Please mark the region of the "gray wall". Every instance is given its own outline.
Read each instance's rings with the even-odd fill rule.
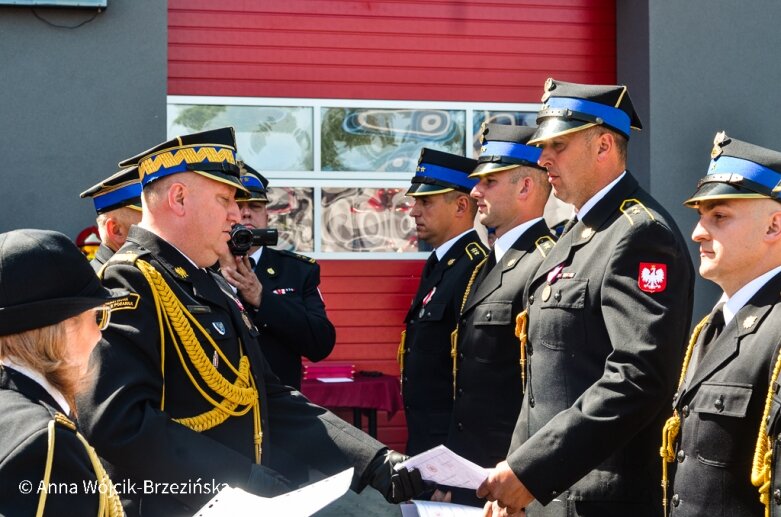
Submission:
[[[76,9],[0,7],[0,164],[0,232],[23,227],[56,229],[73,238],[83,228],[94,223],[95,215],[91,201],[78,198],[80,192],[116,171],[116,162],[164,140],[166,130],[167,58],[167,2],[160,0],[108,0],[108,7],[93,20],[76,29],[56,28],[35,17],[35,13],[53,24],[72,26],[92,17],[96,11]]]
[[[639,175],[655,197],[663,203],[676,219],[683,233],[689,237],[696,222],[696,213],[680,204],[694,191],[697,181],[707,172],[714,135],[722,129],[736,138],[781,151],[781,67],[778,63],[781,41],[778,24],[781,19],[781,3],[776,0],[756,0],[747,3],[724,0],[617,0],[617,18],[618,80],[627,84],[646,128],[630,145],[630,168]],[[694,316],[697,320],[711,309],[721,291],[713,284],[698,278]],[[691,249],[695,267],[700,263],[696,247],[692,242]]]

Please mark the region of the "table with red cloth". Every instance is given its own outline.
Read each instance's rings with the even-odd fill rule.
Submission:
[[[368,416],[368,431],[370,435],[376,438],[377,434],[377,410],[387,411],[391,418],[402,406],[399,378],[388,375],[369,376],[356,374],[352,382],[323,382],[315,379],[303,380],[301,390],[304,395],[315,404],[329,408],[348,408],[353,410],[354,425],[362,429],[362,412]]]

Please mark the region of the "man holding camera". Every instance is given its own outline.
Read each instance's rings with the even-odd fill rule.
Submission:
[[[256,341],[258,332],[242,304],[221,276],[208,268],[227,252],[231,229],[241,218],[234,196],[247,193],[239,178],[232,127],[177,137],[123,162],[122,166],[138,165],[142,186],[143,217],[140,224],[131,228],[126,244],[110,259],[103,270],[103,285],[124,288],[130,294],[114,303],[112,321],[92,355],[94,374],[77,400],[79,421],[116,482],[128,515],[159,516],[189,516],[203,506],[224,483],[264,496],[278,495],[320,476],[334,474],[351,465],[355,470],[352,487],[356,492],[371,484],[393,503],[414,497],[421,490],[419,473],[395,472],[392,466],[405,458],[284,385],[273,375]]]
[[[242,299],[257,309],[252,318],[260,333],[258,340],[268,363],[283,383],[300,390],[302,373],[301,356],[313,361],[322,360],[330,354],[335,344],[335,330],[326,313],[325,306],[318,287],[320,282],[320,268],[314,259],[288,251],[269,248],[277,243],[258,230],[267,229],[268,223],[267,179],[248,165],[240,162],[242,183],[249,193],[249,198],[238,199],[242,224],[256,234],[246,258],[236,257],[234,263],[223,259],[220,264],[223,275],[238,291]]]

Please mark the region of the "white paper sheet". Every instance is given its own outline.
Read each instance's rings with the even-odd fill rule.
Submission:
[[[334,377],[330,378],[317,378],[318,382],[331,383],[353,382],[354,382],[354,380],[348,377]]]
[[[271,516],[281,515],[293,517],[308,517],[343,495],[349,488],[353,475],[353,467],[340,473],[294,491],[272,498],[267,498],[254,495],[238,488],[226,487],[210,500],[194,517],[216,517]]]
[[[413,500],[411,504],[401,504],[402,517],[480,517],[484,514],[482,508],[446,503],[427,501],[419,501]]]
[[[405,467],[409,469],[416,468],[420,471],[422,479],[444,485],[465,488],[477,489],[488,476],[488,470],[454,453],[443,445],[441,445],[413,457],[399,464],[395,468]]]

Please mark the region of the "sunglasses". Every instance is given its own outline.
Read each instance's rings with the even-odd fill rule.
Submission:
[[[97,326],[98,326],[100,331],[102,331],[106,329],[110,321],[111,312],[111,308],[105,305],[103,305],[94,308]]]

